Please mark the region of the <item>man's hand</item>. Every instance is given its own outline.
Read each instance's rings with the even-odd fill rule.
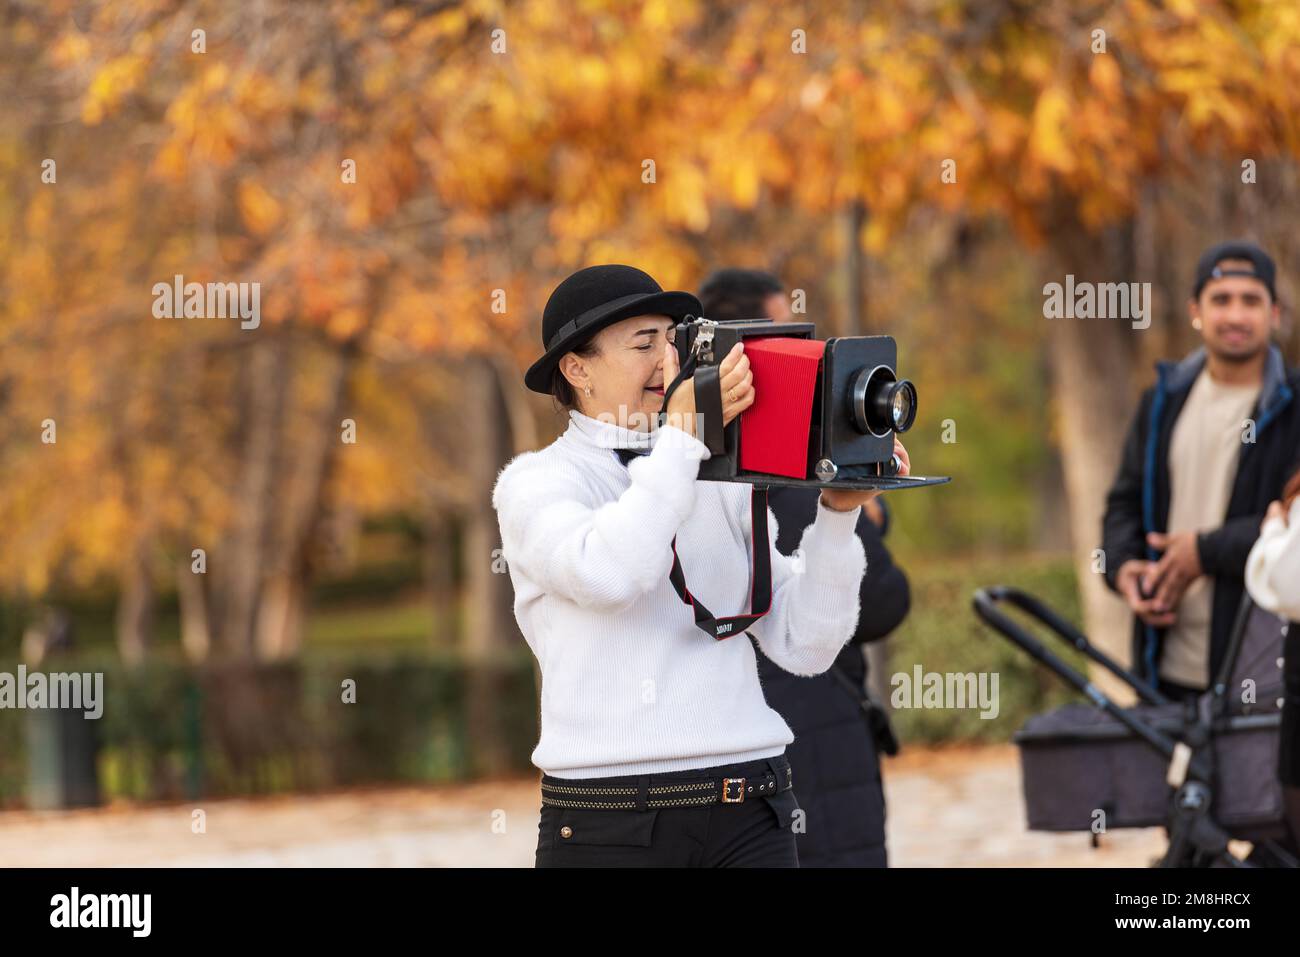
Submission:
[[[884,523],[884,511],[879,498],[870,499],[863,507],[864,513],[867,517],[877,528],[881,528]]]
[[[1147,535],[1147,543],[1153,548],[1164,551],[1163,555],[1146,577],[1144,584],[1148,594],[1154,593],[1153,606],[1156,613],[1171,612],[1176,608],[1187,588],[1203,574],[1197,546],[1197,533],[1189,531],[1170,535],[1152,532]]]
[[[1143,580],[1154,572],[1156,563],[1134,559],[1124,562],[1116,576],[1116,587],[1134,613],[1145,623],[1154,627],[1165,628],[1174,624],[1176,616],[1173,611],[1157,612],[1154,607],[1154,600],[1142,597]]]

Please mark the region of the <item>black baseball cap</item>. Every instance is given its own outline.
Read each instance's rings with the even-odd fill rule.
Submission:
[[[1243,240],[1220,243],[1211,247],[1202,254],[1197,264],[1193,298],[1198,298],[1204,287],[1210,280],[1230,276],[1244,276],[1256,278],[1265,285],[1272,299],[1276,301],[1275,282],[1276,267],[1273,260],[1264,250],[1254,243]],[[1251,263],[1250,267],[1237,265],[1230,268],[1221,268],[1218,264],[1226,260],[1240,260]]]

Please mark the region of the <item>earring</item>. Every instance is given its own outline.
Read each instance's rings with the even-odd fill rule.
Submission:
[[[1192,323],[1193,328],[1198,331],[1202,329],[1202,320],[1198,318],[1195,318]]]
[[[591,398],[592,392],[590,386],[586,386],[584,390],[585,397]]]

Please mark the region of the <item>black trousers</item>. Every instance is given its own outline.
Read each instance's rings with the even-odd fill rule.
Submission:
[[[769,796],[747,796],[742,803],[637,810],[579,809],[542,804],[535,866],[539,867],[798,867],[795,827],[800,826],[799,808],[792,789]],[[545,783],[588,787],[658,785],[705,777],[750,777],[773,771],[783,781],[790,763],[782,756],[749,762],[643,776],[621,776],[593,779],[568,779],[543,776]]]

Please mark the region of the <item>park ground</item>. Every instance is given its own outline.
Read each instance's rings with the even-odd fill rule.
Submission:
[[[150,806],[122,804],[100,809],[68,812],[11,812],[0,815],[0,862],[7,866],[338,866],[523,867],[532,866],[538,816],[536,778],[527,777],[447,786],[358,790],[335,793]],[[1103,836],[1095,849],[1088,834],[1045,834],[1026,831],[1017,755],[1013,745],[954,748],[913,748],[885,764],[890,863],[906,867],[1075,867],[1146,866],[1162,851],[1163,836],[1159,829],[1119,831]],[[194,834],[191,824],[196,807],[204,812],[205,832]]]

